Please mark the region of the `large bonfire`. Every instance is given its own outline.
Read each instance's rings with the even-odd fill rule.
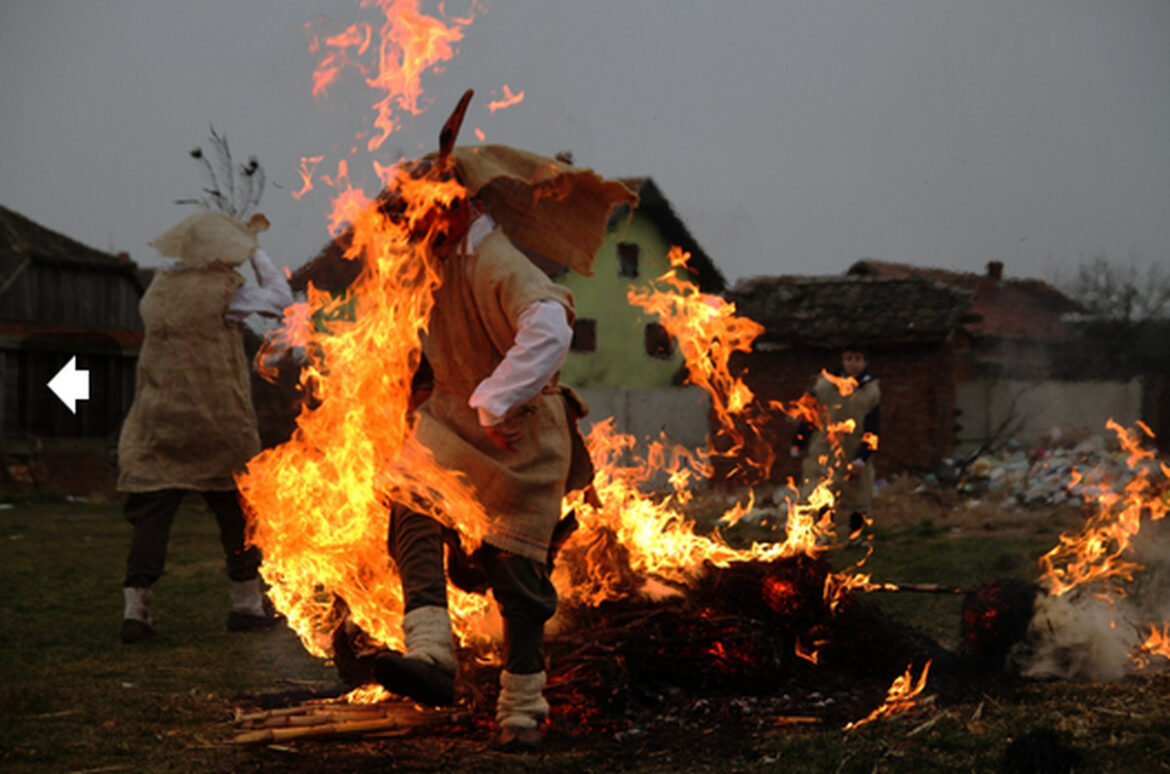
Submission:
[[[334,658],[342,626],[361,632],[364,647],[401,648],[402,587],[386,547],[390,503],[405,503],[456,527],[467,549],[476,547],[490,518],[465,482],[412,441],[412,384],[438,279],[421,248],[420,234],[443,225],[429,215],[465,193],[453,176],[412,174],[410,165],[373,163],[381,191],[370,196],[349,184],[346,158],[329,180],[337,189],[331,217],[333,234],[347,233],[345,258],[361,268],[343,296],[308,287],[307,300],[290,307],[271,345],[303,352],[299,383],[304,398],[293,437],[253,459],[239,481],[272,599],[311,653]],[[612,422],[598,421],[586,440],[597,471],[594,499],[577,494],[563,504],[580,526],[560,551],[555,577],[566,626],[604,624],[597,611],[620,602],[631,603],[622,614],[673,638],[675,644],[644,651],[648,663],[685,654],[709,660],[720,673],[755,681],[764,662],[842,664],[859,656],[834,638],[833,615],[851,623],[861,647],[882,647],[872,637],[874,619],[856,613],[853,591],[883,587],[857,571],[833,572],[819,559],[834,537],[832,481],[790,491],[786,519],[769,539],[735,547],[714,530],[698,530],[686,512],[695,492],[710,474],[714,454],[733,458],[736,481],[750,488],[770,481],[774,454],[760,431],[785,415],[821,421],[807,402],[761,404],[728,365],[733,352],[747,352],[763,329],[722,299],[704,294],[686,278],[687,255],[677,248],[670,253],[671,270],[645,288],[630,290],[629,301],[657,317],[684,354],[690,382],[708,393],[716,425],[710,449],[683,449],[661,439],[645,442],[616,432]],[[421,75],[450,58],[470,19],[439,19],[420,13],[417,0],[364,0],[386,17],[381,28],[359,23],[336,35],[312,35],[312,49],[321,55],[314,91],[322,94],[348,69],[357,69],[379,94],[367,148],[372,154],[401,124],[400,114],[422,112]],[[1163,517],[1165,485],[1146,476],[1101,507],[1080,538],[1066,537],[1044,561],[1046,596],[1056,598],[1089,581],[1129,581],[1139,567],[1122,556],[1143,516]],[[487,664],[493,660],[489,599],[450,587],[450,608],[457,637]],[[858,724],[908,706],[925,687],[932,647],[909,646],[889,655],[902,661],[882,673],[897,676],[886,703]],[[1167,624],[1150,625],[1135,658],[1166,652]],[[754,506],[753,493],[725,511],[719,521],[731,525]],[[691,617],[655,615],[689,594]],[[305,194],[322,157],[302,163]],[[573,675],[563,671],[549,688],[567,690]],[[519,97],[509,91],[492,109],[514,104]],[[733,611],[726,604],[747,587]],[[846,378],[837,387],[843,392],[855,386]],[[395,206],[388,209],[386,191],[393,191]],[[763,611],[753,619],[743,606]]]
[[[238,483],[253,516],[253,540],[265,551],[265,576],[275,601],[311,651],[326,657],[340,616],[348,616],[380,644],[399,645],[400,585],[385,547],[389,502],[406,502],[456,526],[467,547],[475,547],[489,518],[463,480],[434,464],[426,450],[411,442],[411,383],[438,280],[421,249],[420,229],[443,227],[427,216],[464,193],[457,180],[413,175],[403,165],[375,165],[382,186],[400,202],[390,217],[383,202],[349,185],[345,160],[339,164],[332,218],[334,233],[350,233],[345,259],[360,262],[360,274],[342,297],[309,287],[307,301],[290,308],[274,341],[306,353],[299,381],[306,397],[292,439],[254,459]],[[707,475],[710,453],[653,443],[647,457],[630,465],[627,454],[638,442],[600,422],[588,440],[599,471],[596,487],[601,507],[577,499],[564,503],[582,525],[572,543],[585,546],[602,530],[613,534],[628,554],[629,569],[641,578],[686,583],[708,563],[716,565],[818,553],[817,538],[830,524],[826,488],[812,505],[794,504],[785,539],[735,550],[716,535],[697,535],[683,511],[695,483]],[[744,456],[745,442],[736,420],[766,421],[745,384],[727,370],[734,351],[748,351],[761,326],[735,314],[734,305],[704,294],[683,278],[687,255],[676,250],[670,258],[676,267],[646,293],[631,292],[630,300],[657,314],[685,353],[692,381],[709,392],[724,434],[735,441],[723,453],[746,459],[745,482],[766,482],[771,460]],[[378,101],[376,126],[387,133],[399,124],[393,110],[419,111],[421,72],[450,56],[465,19],[448,25],[419,13],[416,2],[382,0],[380,6],[386,18],[377,57],[381,68],[373,76],[357,57],[373,47],[371,25],[357,25],[313,44],[328,49],[317,75],[316,90],[324,90],[347,66],[363,70],[369,84],[390,93]],[[565,599],[595,603],[631,593],[600,565],[567,568],[577,581],[560,589]],[[465,643],[482,638],[485,601],[451,589],[457,633]],[[647,496],[643,484],[666,465],[673,492],[665,496]],[[750,506],[743,502],[725,514],[732,522]],[[371,151],[385,138],[371,138]]]

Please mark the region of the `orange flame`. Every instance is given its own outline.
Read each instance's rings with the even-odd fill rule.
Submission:
[[[519,103],[524,100],[525,92],[522,91],[517,94],[513,94],[508,84],[503,84],[504,99],[491,101],[488,106],[489,111],[493,113],[500,109],[506,108]]]
[[[697,285],[679,276],[675,269],[686,269],[690,254],[677,247],[672,247],[668,256],[673,269],[659,277],[647,290],[631,286],[627,294],[629,302],[657,316],[659,323],[679,342],[679,350],[685,358],[689,381],[705,390],[712,399],[712,407],[722,436],[731,441],[730,448],[720,452],[724,456],[741,458],[750,468],[743,472],[746,483],[756,483],[768,479],[775,456],[767,443],[756,443],[753,450],[764,453],[762,460],[744,452],[748,437],[761,440],[760,427],[768,417],[754,402],[754,395],[741,378],[731,374],[729,364],[733,352],[750,352],[752,343],[764,330],[763,326],[745,317],[737,316],[735,305],[720,298],[702,293]],[[741,419],[749,428],[745,431],[736,426]]]
[[[1139,669],[1147,667],[1153,657],[1161,657],[1170,661],[1170,622],[1163,622],[1161,629],[1151,625],[1149,634],[1143,642],[1137,647],[1137,653],[1131,656],[1131,660],[1137,665]]]
[[[376,684],[369,684],[352,690],[339,698],[338,703],[359,704],[372,704],[381,702],[391,698],[392,695],[381,686]]]
[[[312,176],[317,167],[324,158],[323,156],[315,156],[313,157],[302,157],[300,161],[300,168],[298,172],[303,182],[303,187],[291,195],[296,199],[301,199],[308,191],[313,189]]]
[[[865,718],[846,724],[844,730],[853,730],[869,723],[879,718],[901,713],[913,708],[916,704],[915,700],[924,690],[932,661],[927,661],[916,683],[912,674],[912,664],[908,665],[906,672],[894,680],[889,689],[885,701]]]
[[[367,149],[371,152],[380,148],[386,138],[401,126],[397,111],[418,115],[425,109],[421,77],[425,72],[436,70],[456,54],[455,46],[463,37],[463,29],[473,20],[474,2],[466,18],[439,19],[419,11],[419,0],[362,0],[362,7],[379,6],[385,18],[379,30],[378,44],[373,47],[373,26],[367,22],[351,25],[344,32],[321,39],[316,34],[310,37],[310,52],[327,51],[319,61],[313,77],[313,93],[315,97],[324,95],[328,87],[337,81],[345,68],[355,68],[365,79],[367,86],[386,93],[374,103],[376,134],[369,139]],[[373,61],[362,61],[368,54]]]
[[[1106,426],[1117,435],[1134,476],[1120,493],[1104,486],[1086,506],[1093,511],[1079,534],[1062,533],[1056,546],[1039,560],[1042,572],[1040,581],[1052,595],[1063,595],[1084,584],[1094,583],[1101,587],[1104,595],[1124,596],[1123,584],[1130,582],[1143,566],[1127,557],[1133,537],[1139,532],[1143,514],[1154,520],[1162,519],[1170,506],[1165,498],[1167,486],[1165,465],[1161,465],[1162,479],[1155,482],[1150,466],[1142,464],[1154,458],[1154,451],[1141,448],[1141,437],[1110,419]],[[1140,422],[1139,428],[1151,439],[1154,434]]]
[[[821,429],[824,425],[824,418],[814,395],[806,393],[788,404],[778,401],[769,401],[770,408],[776,411],[783,412],[795,420],[806,422],[815,428]]]
[[[819,649],[806,650],[798,638],[795,641],[795,647],[794,649],[795,655],[812,663],[817,664],[819,660]]]
[[[833,374],[826,369],[822,369],[821,375],[835,386],[842,397],[845,397],[853,393],[858,388],[858,383],[855,378],[848,376],[839,377]]]
[[[832,532],[832,494],[827,482],[821,482],[804,498],[792,487],[784,539],[737,549],[727,544],[718,533],[699,535],[685,513],[694,483],[710,476],[712,452],[686,450],[661,440],[651,443],[643,456],[637,455],[635,438],[614,432],[612,419],[596,423],[586,441],[597,470],[594,485],[602,506],[591,505],[579,496],[565,502],[564,512],[574,512],[581,526],[567,546],[568,557],[585,557],[560,568],[553,580],[567,603],[592,604],[633,594],[650,577],[672,584],[687,584],[708,566],[725,567],[734,562],[755,560],[768,561],[803,554],[815,556],[825,551],[824,537]],[[694,284],[670,272],[645,289],[630,288],[630,302],[658,315],[660,323],[676,338],[693,382],[708,392],[722,431],[736,440],[733,450],[746,456],[745,468],[763,479],[773,459],[769,446],[763,459],[751,459],[750,453],[767,445],[744,443],[750,433],[759,438],[759,426],[767,419],[742,380],[730,374],[729,359],[734,351],[750,351],[751,342],[763,329],[755,322],[735,315],[734,305],[702,294]],[[735,503],[719,520],[731,525],[754,506],[751,494],[747,503]],[[597,536],[613,535],[634,578],[627,577],[612,559],[614,547]],[[825,592],[839,598],[858,584],[843,576]],[[674,267],[684,267],[689,255],[675,247],[668,256]],[[657,477],[667,494],[647,495]],[[746,435],[736,423],[739,418],[747,429]]]
[[[361,262],[360,274],[346,295],[338,298],[309,286],[306,302],[288,308],[281,328],[266,346],[302,347],[306,357],[299,381],[307,398],[291,440],[254,458],[237,481],[250,517],[250,538],[264,553],[263,573],[273,600],[310,651],[323,657],[330,653],[332,632],[347,615],[377,643],[400,647],[401,585],[385,549],[389,502],[401,502],[457,526],[466,544],[472,548],[483,534],[488,518],[465,481],[436,465],[428,452],[411,442],[411,381],[438,277],[416,233],[428,212],[466,194],[457,182],[414,179],[396,166],[375,166],[382,181],[398,189],[406,208],[401,218],[384,216],[371,198],[349,184],[347,159],[340,159],[335,180],[323,175],[322,181],[337,188],[329,230],[336,235],[348,228],[352,238],[344,258]],[[375,47],[371,24],[354,24],[338,35],[311,38],[310,50],[324,51],[313,83],[319,95],[350,66],[366,77],[366,85],[387,93],[375,106],[380,134],[367,145],[373,150],[385,139],[394,124],[393,109],[421,112],[420,75],[451,56],[468,18],[446,27],[441,20],[420,14],[413,0],[363,0],[363,7],[378,6],[387,18]],[[451,590],[451,609],[457,633],[464,642],[483,639],[478,618],[488,609],[486,600]],[[322,156],[302,159],[303,195]],[[360,58],[377,50],[377,62],[365,63]]]
[[[354,237],[346,257],[363,262],[363,268],[348,297],[337,299],[310,288],[309,300],[287,318],[284,331],[289,341],[305,347],[309,359],[300,379],[315,406],[302,410],[291,440],[254,458],[239,480],[240,491],[254,514],[252,539],[264,552],[263,572],[275,601],[312,652],[326,656],[330,648],[327,638],[339,622],[339,598],[353,621],[380,643],[398,644],[397,618],[386,609],[401,609],[400,585],[386,553],[387,501],[404,502],[453,524],[457,513],[460,532],[471,545],[482,535],[488,518],[467,485],[435,464],[427,451],[410,443],[410,381],[418,356],[420,330],[425,326],[438,280],[429,260],[409,234],[420,217],[434,206],[444,204],[463,193],[458,183],[414,180],[402,172],[397,182],[408,205],[406,220],[399,225],[382,215],[358,190],[346,189],[335,201],[334,228],[348,220]],[[453,594],[452,614],[465,641],[476,629],[464,620],[487,609],[484,600]]]
[[[250,538],[264,553],[262,572],[275,602],[311,653],[329,656],[333,631],[347,616],[378,644],[400,648],[401,584],[386,550],[389,502],[403,503],[456,527],[468,549],[476,546],[490,520],[466,480],[437,466],[429,453],[411,440],[411,379],[439,279],[416,233],[428,212],[466,194],[458,183],[414,178],[396,166],[374,165],[382,182],[395,188],[406,206],[402,218],[383,215],[376,201],[349,184],[347,160],[341,159],[334,179],[320,178],[336,189],[330,232],[350,236],[345,258],[362,262],[360,274],[346,294],[336,297],[309,286],[306,302],[289,307],[277,339],[306,353],[299,383],[307,398],[291,440],[254,458],[237,481],[250,518]],[[832,527],[832,494],[824,482],[799,502],[789,502],[785,540],[737,549],[717,534],[699,535],[684,512],[697,480],[710,476],[710,453],[655,442],[639,457],[633,438],[614,433],[612,420],[595,424],[588,441],[598,473],[593,487],[601,500],[579,493],[563,503],[582,525],[569,542],[555,580],[566,603],[591,604],[628,595],[652,583],[686,584],[708,565],[723,567],[734,561],[769,560],[824,551],[820,540]],[[685,356],[692,381],[710,393],[722,431],[744,455],[749,480],[766,480],[774,457],[768,444],[745,445],[767,418],[742,380],[729,372],[732,353],[748,351],[763,327],[735,313],[735,307],[671,273],[658,279],[659,289],[630,292],[630,301],[659,316]],[[379,6],[387,18],[375,48],[370,25],[354,25],[339,35],[313,40],[314,51],[326,47],[313,88],[323,90],[349,66],[358,69],[369,85],[386,93],[375,105],[379,133],[366,146],[373,151],[398,126],[393,111],[421,112],[420,75],[451,56],[467,19],[450,26],[419,13],[417,0],[363,0],[363,7]],[[486,600],[451,589],[448,598],[456,635],[465,643],[486,647]],[[729,508],[723,519],[732,523],[753,506],[752,498]],[[301,161],[306,191],[320,158]],[[669,258],[676,269],[686,269],[687,254],[675,247]],[[377,48],[377,71],[356,59]],[[658,477],[665,481],[665,493],[647,495]],[[558,196],[551,185],[539,195]]]

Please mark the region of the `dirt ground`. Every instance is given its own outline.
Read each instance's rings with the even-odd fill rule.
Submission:
[[[739,696],[720,694],[717,684],[690,695],[664,693],[646,722],[585,731],[553,723],[543,752],[513,757],[489,750],[490,714],[466,713],[446,725],[392,737],[234,745],[236,713],[296,704],[313,695],[336,694],[340,688],[333,667],[309,656],[288,629],[241,638],[223,630],[226,600],[214,520],[194,504],[175,524],[168,575],[157,590],[164,624],[156,640],[131,649],[116,642],[121,599],[117,588],[128,532],[116,505],[20,502],[0,514],[4,556],[0,580],[11,592],[0,600],[0,685],[0,769],[26,772],[207,771],[211,772],[518,771],[758,771],[815,772],[1034,771],[1147,771],[1170,770],[1170,676],[1162,670],[1110,683],[1023,680],[1000,675],[956,691],[932,684],[912,710],[846,732],[843,721],[880,702],[882,688],[818,678],[814,666],[785,683]],[[1034,578],[1037,558],[1055,543],[1060,530],[1079,527],[1084,518],[1078,507],[1004,507],[1002,499],[962,497],[906,477],[883,487],[875,503],[873,552],[866,565],[876,579],[967,585],[1000,575]],[[953,595],[873,594],[868,598],[891,620],[954,652],[961,598]],[[832,552],[834,566],[852,565],[866,550],[845,548]],[[698,514],[715,512],[726,493],[709,493],[695,505]],[[1033,767],[1006,768],[1013,754]],[[606,674],[598,672],[592,689],[605,689]]]

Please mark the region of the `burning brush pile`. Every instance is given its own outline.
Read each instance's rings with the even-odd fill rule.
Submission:
[[[825,561],[804,556],[765,562],[738,563],[722,570],[711,566],[687,593],[663,600],[608,602],[594,608],[573,608],[563,620],[563,633],[553,641],[549,695],[554,701],[554,719],[561,730],[588,732],[666,726],[707,728],[720,722],[750,727],[773,726],[781,722],[843,724],[863,718],[883,701],[892,682],[906,670],[925,676],[932,663],[950,662],[951,657],[929,638],[887,618],[851,594],[830,606],[822,593],[831,573]]]
[[[1072,470],[1068,486],[1084,488],[1087,520],[1079,532],[1060,535],[1058,545],[1040,558],[1038,579],[1034,584],[1013,580],[992,581],[974,592],[966,601],[963,612],[963,640],[966,653],[981,668],[1006,668],[1027,677],[1103,680],[1115,680],[1132,673],[1150,672],[1165,667],[1170,651],[1170,554],[1167,550],[1167,524],[1163,521],[1170,506],[1170,468],[1141,443],[1154,435],[1142,422],[1132,431],[1111,421],[1108,425],[1127,455],[1127,472],[1115,482],[1106,479],[1090,487],[1084,484],[1086,476],[1100,479],[1100,471]]]
[[[721,426],[714,449],[683,449],[657,440],[643,447],[634,438],[614,432],[612,422],[597,422],[586,441],[596,469],[592,492],[565,498],[564,520],[578,526],[559,547],[553,577],[561,602],[548,647],[551,663],[547,693],[558,728],[583,734],[724,720],[761,725],[789,722],[842,724],[862,721],[889,698],[907,704],[924,689],[932,663],[937,691],[955,658],[930,639],[886,618],[857,597],[859,591],[886,587],[859,573],[832,571],[823,557],[834,539],[832,480],[791,492],[787,518],[770,540],[736,549],[715,532],[700,534],[686,508],[709,475],[715,453],[737,459],[743,480],[767,482],[773,457],[761,439],[764,426],[778,419],[755,402],[749,389],[727,369],[731,353],[748,349],[762,328],[672,271],[629,300],[654,312],[685,353],[692,382],[706,389]],[[277,602],[310,650],[335,661],[344,680],[355,689],[371,685],[373,658],[400,645],[400,585],[385,548],[388,490],[460,516],[474,541],[476,520],[486,518],[462,483],[409,445],[405,424],[394,425],[362,389],[386,389],[385,363],[371,364],[344,341],[347,336],[396,337],[409,364],[411,351],[400,343],[417,337],[423,316],[395,321],[390,310],[425,309],[425,301],[406,305],[399,296],[418,291],[417,273],[395,288],[363,272],[353,290],[365,328],[332,325],[316,348],[344,361],[344,367],[309,366],[306,387],[328,396],[332,371],[347,374],[341,399],[318,399],[298,419],[298,430],[289,441],[254,460],[240,485],[257,516],[254,536],[265,551],[265,574]],[[499,671],[492,613],[485,598],[450,587],[451,611],[467,662],[479,665],[463,674],[461,696],[475,717],[491,717]],[[384,253],[390,260],[410,249],[411,241],[377,234],[353,242],[400,245]],[[379,405],[409,405],[409,370]],[[752,508],[751,496],[722,514],[721,523],[732,524]],[[807,405],[773,406],[787,415],[809,416]],[[682,274],[689,256],[675,249],[670,262]],[[669,491],[650,491],[649,481],[669,480]],[[366,292],[362,282],[382,282],[378,293]],[[417,182],[406,176],[395,184],[406,190]],[[373,460],[397,458],[410,462],[375,465]],[[389,443],[391,429],[400,433],[397,450]],[[312,436],[329,439],[329,446],[308,443]],[[362,694],[373,701],[385,695],[376,690]],[[383,229],[388,221],[375,217],[368,222]],[[368,423],[352,416],[368,411]]]
[[[851,593],[829,606],[822,593],[831,572],[823,560],[804,557],[740,563],[724,569],[708,566],[692,587],[659,598],[635,597],[591,607],[573,607],[557,618],[557,630],[546,643],[551,665],[546,695],[552,706],[552,722],[560,733],[624,737],[657,730],[707,729],[721,724],[743,730],[789,724],[859,725],[880,709],[890,709],[891,689],[918,675],[917,685],[893,692],[906,708],[925,687],[929,673],[932,693],[956,694],[963,687],[955,656],[924,635],[883,615]],[[489,718],[495,703],[499,669],[483,650],[462,653],[465,666],[457,686],[464,712],[445,720]],[[379,652],[358,629],[344,625],[335,633],[334,658],[342,678],[359,691],[373,681],[373,658]]]

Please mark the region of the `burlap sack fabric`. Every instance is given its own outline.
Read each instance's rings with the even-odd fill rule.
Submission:
[[[222,317],[235,291],[244,283],[243,277],[228,265],[247,261],[256,246],[255,234],[234,220],[215,213],[202,212],[188,218],[152,242],[162,253],[178,257],[194,268],[158,272],[139,304],[146,333],[138,364],[136,394],[119,436],[119,490],[129,492],[146,492],[173,488],[206,491],[234,490],[233,474],[260,450],[256,418],[251,399],[249,373],[240,328]]]
[[[489,514],[495,517],[485,541],[507,551],[541,561],[546,558],[549,539],[558,519],[571,459],[570,421],[562,394],[553,386],[513,411],[507,420],[525,433],[514,452],[499,450],[484,432],[468,400],[479,382],[493,371],[513,344],[518,316],[532,303],[548,299],[562,303],[572,316],[572,299],[567,289],[552,282],[497,230],[483,241],[474,253],[445,262],[423,350],[434,370],[434,392],[420,408],[416,436],[443,467],[464,472]]]
[[[638,197],[620,182],[603,179],[591,170],[572,167],[536,154],[499,145],[456,147],[452,153],[459,178],[471,195],[485,201],[492,216],[514,243],[523,249],[537,253],[587,276],[592,276],[592,263],[604,240],[610,212],[620,204],[636,205]]]
[[[554,283],[519,250],[518,245],[588,275],[592,273],[592,262],[605,237],[610,211],[620,203],[635,204],[638,199],[623,185],[537,155],[501,146],[457,147],[453,153],[457,174],[471,195],[482,199],[501,228],[483,240],[473,253],[446,261],[423,349],[435,373],[435,391],[420,409],[417,437],[444,467],[464,472],[487,510],[495,518],[484,540],[493,546],[538,561],[545,561],[564,493],[589,484],[593,471],[575,424],[588,408],[575,393],[553,382],[534,398],[513,410],[506,421],[524,432],[515,452],[500,451],[486,435],[468,401],[477,384],[494,371],[514,342],[519,315],[534,302],[552,300],[562,304],[573,321],[572,296],[566,288]]]
[[[813,391],[818,403],[822,408],[822,418],[828,426],[853,420],[853,432],[841,435],[841,452],[835,457],[828,435],[824,429],[818,429],[811,440],[802,467],[805,494],[818,482],[831,473],[833,477],[833,491],[837,498],[836,509],[838,513],[865,512],[871,508],[874,486],[874,468],[872,463],[866,465],[861,476],[848,477],[847,468],[855,457],[865,431],[863,427],[865,416],[881,401],[878,379],[871,380],[844,397],[833,383],[821,375],[817,380]],[[822,457],[827,457],[827,464],[820,461]]]
[[[255,229],[218,212],[202,211],[191,215],[149,243],[165,256],[177,258],[192,267],[203,267],[215,262],[238,266],[249,260],[253,252],[258,246]]]

